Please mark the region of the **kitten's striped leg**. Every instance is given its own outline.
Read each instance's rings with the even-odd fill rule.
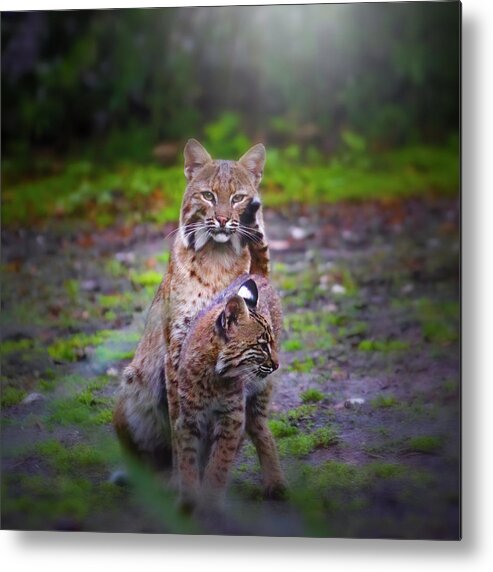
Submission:
[[[258,455],[262,471],[265,493],[266,497],[279,499],[285,497],[286,491],[286,484],[280,462],[276,443],[274,438],[267,423],[267,415],[271,390],[269,386],[264,391],[251,397],[247,403],[246,420],[246,431],[252,440]]]
[[[180,493],[180,506],[184,509],[189,511],[193,509],[197,501],[200,483],[199,466],[199,450],[201,434],[195,415],[191,412],[184,409],[181,414],[176,425],[175,432],[175,436],[177,448],[177,457]]]
[[[228,477],[243,435],[245,414],[242,395],[240,395],[237,402],[230,411],[220,413],[217,419],[213,437],[213,442],[211,454],[209,461],[205,469],[203,483],[204,500],[206,504],[221,504],[224,499]]]

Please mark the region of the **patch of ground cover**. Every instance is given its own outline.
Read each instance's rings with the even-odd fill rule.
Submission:
[[[387,530],[402,536],[453,537],[452,523],[457,522],[458,486],[452,476],[457,473],[458,423],[457,338],[425,335],[421,299],[437,308],[433,317],[452,331],[456,324],[457,292],[451,259],[457,254],[445,245],[429,249],[426,237],[435,232],[440,212],[455,208],[449,204],[429,215],[427,205],[415,202],[403,206],[370,206],[370,213],[343,204],[331,212],[313,212],[306,221],[317,230],[299,244],[287,238],[289,224],[298,225],[297,214],[288,210],[281,216],[267,210],[270,237],[286,249],[273,249],[274,281],[282,289],[285,323],[279,380],[271,424],[291,486],[291,500],[283,507],[263,501],[252,504],[257,512],[242,531],[270,533],[259,519],[298,534],[322,529],[329,535],[343,534],[366,535],[373,525],[383,535]],[[150,240],[146,230],[134,243],[120,237],[94,262],[108,280],[93,291],[80,290],[71,279],[82,285],[87,266],[83,265],[48,294],[68,301],[82,297],[89,316],[82,328],[81,320],[62,329],[41,319],[40,330],[47,329],[39,343],[44,349],[62,340],[73,350],[78,336],[98,336],[100,331],[111,331],[109,338],[85,346],[83,360],[52,364],[26,384],[27,391],[41,391],[49,400],[27,407],[18,403],[6,407],[1,414],[9,435],[17,430],[19,442],[38,431],[38,442],[56,438],[63,444],[91,445],[112,434],[109,418],[118,378],[94,378],[95,373],[103,374],[109,366],[120,369],[129,357],[138,337],[112,341],[117,332],[141,332],[142,318],[137,315],[152,299],[158,274],[168,261],[159,240]],[[132,492],[107,509],[105,518],[88,513],[75,521],[86,531],[103,526],[124,529],[169,530],[169,524],[154,521],[148,512],[149,502],[140,503]],[[252,446],[246,444],[236,466],[231,499],[261,499],[260,473]],[[357,468],[344,493],[322,489],[315,475],[337,473],[337,467],[325,468],[329,462]],[[440,495],[434,487],[426,492],[394,465],[429,475],[429,484],[446,475]],[[313,516],[305,500],[297,496],[302,489],[298,471],[306,467],[314,469],[306,479],[319,502]],[[24,466],[21,447],[2,452],[11,476],[19,474]],[[81,469],[81,478],[102,486],[114,466]],[[76,245],[67,250],[74,259],[84,259],[91,250]],[[414,495],[436,505],[436,515],[429,515]],[[40,468],[28,474],[45,475],[51,470],[43,459],[36,458]],[[118,315],[127,313],[133,321],[132,327],[117,325]],[[25,274],[13,272],[12,296],[18,282],[27,279]],[[392,219],[400,209],[403,213],[398,233]],[[363,397],[364,404],[344,405],[352,397]],[[395,251],[410,261],[401,269]],[[139,515],[135,523],[122,519],[136,511]],[[21,389],[20,379],[13,376],[7,380]],[[354,506],[351,500],[352,481],[357,490]],[[357,349],[364,340],[372,342],[371,348]],[[63,376],[75,371],[83,372],[82,378]],[[14,508],[9,517],[23,521]],[[450,302],[450,310],[441,311],[440,304]],[[407,344],[407,348],[395,348],[395,341]],[[57,484],[55,496],[65,494]],[[13,498],[31,494],[25,489]],[[48,269],[51,257],[42,260]],[[299,272],[301,286],[294,282]],[[350,227],[352,234],[339,232]],[[383,248],[390,239],[393,247]],[[428,519],[420,518],[422,508]],[[303,395],[311,396],[304,405]]]
[[[62,218],[86,218],[92,220],[100,227],[107,227],[122,217],[129,223],[135,224],[145,221],[160,223],[177,220],[184,186],[182,165],[163,168],[153,165],[125,165],[102,169],[87,161],[67,163],[62,171],[49,177],[17,182],[5,181],[2,196],[2,221],[4,226],[25,226],[47,219]],[[264,175],[263,194],[266,206],[277,207],[292,203],[303,197],[306,204],[332,203],[343,200],[363,200],[420,195],[432,188],[437,194],[454,195],[459,183],[457,149],[452,145],[448,147],[411,147],[370,156],[364,165],[357,162],[351,165],[337,157],[309,165],[278,150],[269,150],[269,161]]]

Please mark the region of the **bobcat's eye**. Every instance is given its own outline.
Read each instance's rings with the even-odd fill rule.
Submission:
[[[231,199],[233,204],[243,201],[246,196],[245,194],[236,194]]]
[[[261,343],[260,346],[262,350],[269,354],[270,350],[269,344],[267,343]]]
[[[209,191],[205,191],[207,192],[203,192],[202,195],[205,199],[211,202],[214,202],[215,198],[213,193]]]

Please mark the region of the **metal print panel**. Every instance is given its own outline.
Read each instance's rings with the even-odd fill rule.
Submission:
[[[2,13],[2,313],[1,317],[2,527],[7,529],[75,531],[455,540],[460,539],[460,175],[460,5],[457,1],[392,3],[22,12]]]

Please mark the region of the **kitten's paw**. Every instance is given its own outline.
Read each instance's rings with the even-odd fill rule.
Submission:
[[[287,500],[288,496],[288,489],[286,483],[282,482],[278,482],[272,483],[266,486],[264,490],[264,498],[270,500],[277,500],[281,501],[283,500]]]
[[[183,514],[190,515],[193,513],[197,505],[195,498],[190,495],[184,494],[180,494],[178,501],[178,508]]]

